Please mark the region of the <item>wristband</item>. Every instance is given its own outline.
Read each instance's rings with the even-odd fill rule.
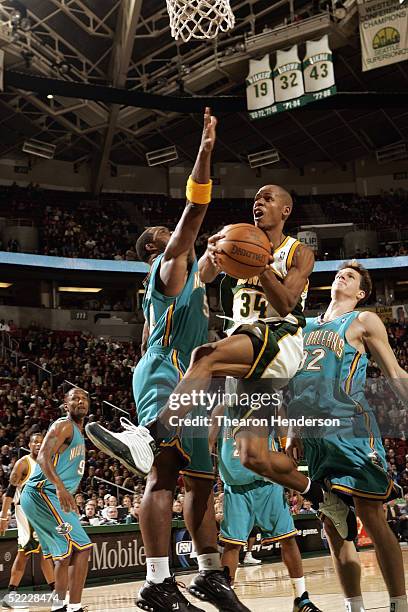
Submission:
[[[196,204],[200,204],[205,205],[209,204],[211,200],[212,184],[211,180],[207,183],[203,184],[195,182],[190,175],[188,179],[186,187],[186,197],[189,202]]]

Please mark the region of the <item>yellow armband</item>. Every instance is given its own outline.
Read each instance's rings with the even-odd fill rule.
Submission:
[[[209,183],[203,184],[198,183],[193,180],[191,176],[188,179],[186,187],[186,197],[188,201],[195,204],[199,204],[206,205],[210,203],[211,199],[212,186],[212,182],[210,179]]]

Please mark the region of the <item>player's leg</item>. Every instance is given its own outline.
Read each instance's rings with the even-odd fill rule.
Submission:
[[[247,543],[247,551],[244,558],[243,563],[247,565],[261,565],[262,561],[253,557],[252,554],[253,547],[256,541],[256,536],[260,532],[259,528],[255,526],[252,530],[249,536]]]
[[[359,557],[357,551],[353,542],[342,539],[329,519],[324,519],[324,526],[335,570],[341,585],[345,600],[345,608],[347,612],[365,612],[361,589],[361,567]]]
[[[286,454],[270,451],[268,439],[269,432],[267,428],[258,427],[258,432],[255,434],[242,429],[235,434],[236,443],[242,465],[260,475],[272,481],[288,488],[294,489],[304,494],[309,484],[309,480],[305,475],[298,471],[293,461]]]
[[[282,560],[286,567],[291,580],[292,589],[294,598],[294,612],[300,612],[304,611],[311,612],[319,612],[318,608],[310,601],[308,592],[306,586],[302,561],[298,545],[294,536],[280,540]]]
[[[231,587],[230,576],[227,568],[223,568],[217,544],[217,531],[214,508],[213,491],[214,480],[211,459],[208,448],[208,437],[192,438],[192,455],[190,465],[183,471],[186,488],[186,493],[184,501],[184,520],[193,540],[197,556],[199,572],[190,585],[189,590],[193,595],[204,601],[209,601],[219,610],[225,611],[247,612],[247,608],[240,602]]]
[[[287,567],[291,582],[294,597],[293,612],[321,612],[310,599],[306,587],[301,556],[295,538],[297,531],[286,498],[283,487],[275,484],[269,484],[261,481],[257,489],[254,493],[254,504],[256,515],[255,519],[264,534],[263,543],[280,542],[283,561]]]
[[[220,556],[217,543],[217,528],[215,518],[213,491],[214,480],[197,477],[192,477],[184,474],[185,492],[183,510],[185,523],[194,543],[194,547],[198,557],[199,569],[221,569]],[[203,557],[204,564],[200,567],[200,557]]]
[[[178,588],[174,578],[171,574],[169,563],[169,549],[171,534],[173,500],[180,468],[183,464],[182,458],[176,446],[166,446],[155,459],[153,467],[148,476],[140,510],[139,520],[146,553],[147,581],[139,591],[136,603],[139,608],[156,612],[174,609],[191,612],[200,612],[200,609],[188,603],[185,597]]]
[[[54,559],[55,591],[59,602],[63,602],[65,599],[68,591],[69,579],[69,575],[70,557],[63,559]]]
[[[19,585],[24,574],[28,558],[23,550],[19,549],[16,555],[11,571],[8,589],[10,591],[16,591]]]
[[[82,612],[81,600],[84,587],[88,571],[90,550],[89,548],[82,551],[78,550],[74,550],[69,561],[68,568],[68,579],[69,599],[68,612]]]
[[[170,577],[168,554],[171,531],[173,499],[178,477],[179,470],[182,464],[179,453],[175,447],[165,447],[156,458],[152,469],[147,478],[145,491],[142,499],[139,516],[139,520],[147,559],[148,580],[152,579],[153,582],[162,582],[164,578]],[[167,560],[167,567],[164,571],[161,566],[150,568],[150,558],[159,558]],[[156,575],[150,576],[150,572]]]
[[[402,554],[398,541],[387,523],[385,514],[383,510],[383,502],[379,501],[366,499],[355,496],[354,501],[356,511],[374,545],[378,562],[390,596],[391,607],[396,612],[408,612],[408,608],[406,592],[403,561]]]
[[[231,584],[233,585],[235,581],[236,572],[239,564],[239,559],[240,551],[243,545],[238,543],[228,542],[224,542],[224,550],[222,556],[222,562],[225,567],[228,567],[231,578]]]
[[[40,563],[42,572],[45,579],[52,591],[55,585],[54,576],[54,565],[51,558],[46,558],[41,553],[41,558]]]

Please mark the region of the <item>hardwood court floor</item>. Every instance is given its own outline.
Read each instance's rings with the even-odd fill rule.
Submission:
[[[292,612],[293,602],[290,583],[285,566],[280,563],[263,563],[262,566],[240,567],[237,577],[236,592],[252,612]],[[343,612],[344,606],[340,588],[331,563],[331,558],[323,557],[304,559],[304,568],[307,587],[314,602],[325,612]],[[83,603],[89,607],[89,612],[134,612],[138,609],[134,604],[134,596],[143,581],[88,588],[84,592]],[[388,612],[389,602],[382,578],[377,565],[374,551],[360,552],[363,575],[363,591],[366,610]],[[404,563],[406,578],[408,584],[408,548],[403,548]],[[188,584],[193,579],[193,574],[177,575],[177,580]],[[216,609],[208,604],[202,604],[195,600],[196,605],[209,612]]]

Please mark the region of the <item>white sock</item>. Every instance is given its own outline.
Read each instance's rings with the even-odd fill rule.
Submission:
[[[291,582],[294,598],[298,598],[301,597],[306,590],[305,580],[304,575],[303,577],[297,578],[291,578]]]
[[[197,556],[199,571],[203,571],[220,570],[222,569],[220,554],[218,553],[208,553],[202,554]]]
[[[408,607],[407,598],[406,594],[398,597],[391,597],[390,600],[390,612],[408,612]]]
[[[365,612],[365,610],[362,596],[358,596],[356,597],[346,598],[344,599],[346,612]]]
[[[76,612],[81,609],[82,605],[81,603],[76,603],[78,604],[68,604],[67,608],[67,612]]]
[[[164,582],[165,579],[171,576],[170,572],[169,563],[169,557],[156,557],[152,558],[146,558],[147,576],[147,581],[158,584]]]
[[[310,489],[311,485],[311,480],[308,476],[308,484],[303,492],[300,492],[301,495],[305,495]]]

